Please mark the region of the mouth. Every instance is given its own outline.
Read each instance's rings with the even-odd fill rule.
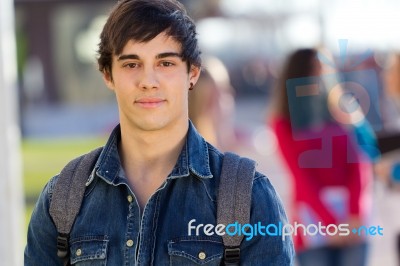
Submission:
[[[147,98],[141,98],[135,101],[134,103],[139,106],[143,108],[149,109],[154,108],[160,107],[162,105],[167,101],[165,100],[160,98],[156,98],[151,97]]]

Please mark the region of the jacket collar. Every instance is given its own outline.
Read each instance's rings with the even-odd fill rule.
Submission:
[[[191,121],[189,121],[189,125],[185,143],[174,168],[167,178],[170,179],[174,179],[189,176],[191,172],[201,178],[211,178],[213,177],[210,170],[209,156],[207,143],[201,135],[196,130]],[[107,183],[116,183],[121,165],[119,156],[118,147],[121,137],[120,125],[117,125],[112,132],[100,155],[95,167],[96,174],[104,179]]]

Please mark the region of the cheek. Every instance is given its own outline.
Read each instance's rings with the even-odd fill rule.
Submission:
[[[114,77],[114,86],[116,93],[122,94],[126,94],[132,91],[133,85],[134,85],[133,81],[121,75]]]
[[[180,91],[174,91],[172,97],[170,97],[174,103],[183,105],[187,104],[188,100],[188,91],[186,91],[181,88],[180,87]]]
[[[185,88],[180,88],[181,91],[178,93],[174,93],[175,95],[175,97],[173,97],[175,102],[176,105],[177,103],[177,106],[181,106],[183,109],[187,109],[188,107],[188,103],[189,99],[188,98],[189,90],[183,89]]]

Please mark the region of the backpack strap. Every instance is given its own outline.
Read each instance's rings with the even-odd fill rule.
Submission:
[[[78,215],[83,199],[87,181],[93,170],[93,168],[102,150],[102,146],[69,162],[62,170],[55,185],[50,205],[49,212],[54,222],[58,232],[57,241],[58,257],[64,259],[64,265],[69,265],[69,238],[71,229],[77,215]]]
[[[217,215],[217,224],[222,224],[226,225],[237,222],[242,225],[246,224],[250,222],[250,214],[252,190],[253,181],[255,173],[255,162],[247,158],[241,157],[235,154],[227,152],[224,157],[222,166],[218,196]],[[222,236],[224,245],[224,265],[229,266],[240,265],[240,245],[244,237],[242,234],[237,234],[233,236],[226,234]]]

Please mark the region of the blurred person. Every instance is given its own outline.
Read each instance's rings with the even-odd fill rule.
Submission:
[[[211,56],[204,56],[202,62],[202,72],[196,85],[189,96],[189,117],[200,134],[212,145],[223,151],[239,151],[241,146],[249,146],[246,134],[238,130],[235,126],[234,118],[235,112],[235,105],[234,90],[231,85],[228,71],[222,61],[215,57]]]
[[[197,230],[197,235],[188,235],[188,223],[195,218],[200,225],[217,223],[217,198],[223,154],[204,140],[197,132],[188,117],[188,95],[196,83],[201,73],[200,53],[197,42],[195,25],[179,2],[174,0],[127,0],[116,3],[100,35],[98,64],[106,85],[115,93],[119,111],[120,124],[114,129],[102,151],[88,180],[86,192],[78,215],[67,242],[71,257],[71,261],[64,261],[57,256],[57,230],[49,212],[49,207],[59,175],[51,179],[40,196],[33,212],[28,229],[28,239],[25,251],[25,265],[63,265],[67,264],[86,265],[197,265],[201,263],[209,265],[231,265],[222,260],[225,251],[221,235],[210,236],[203,230]],[[291,237],[263,236],[258,235],[240,244],[240,260],[243,265],[293,265],[293,247]],[[256,171],[253,181],[250,224],[286,224],[286,215],[280,200],[268,179]]]
[[[237,110],[235,89],[231,84],[230,76],[228,70],[222,61],[218,57],[208,55],[202,57],[202,72],[196,85],[189,95],[189,117],[200,134],[211,144],[222,151],[232,151],[253,159],[257,164],[257,169],[266,174],[274,184],[285,206],[287,201],[288,189],[286,185],[287,176],[283,176],[281,171],[282,167],[281,163],[275,155],[277,146],[274,134],[271,129],[263,124],[250,126],[235,122],[235,119],[246,119],[245,116],[253,116],[247,119],[254,119],[254,112],[250,110],[245,110],[251,102],[247,103]]]
[[[396,265],[400,265],[400,222],[397,210],[398,208],[398,202],[400,202],[400,145],[396,144],[392,142],[388,151],[382,150],[383,155],[381,160],[377,164],[375,168],[377,176],[384,186],[384,204],[386,211],[384,217],[384,223],[393,233],[388,235],[388,237],[393,236],[392,240],[394,249],[390,251],[395,252],[397,261]],[[384,122],[384,131],[388,133],[390,138],[399,138],[400,126],[400,53],[394,53],[389,54],[386,67],[382,74],[383,89],[384,95],[383,97],[386,114],[386,119]]]
[[[386,120],[384,125],[385,131],[393,133],[394,132],[400,132],[400,53],[394,53],[388,56],[387,66],[382,76],[384,88],[384,97],[386,110],[386,114],[389,116]],[[382,160],[378,167],[379,173],[382,181],[387,184],[391,187],[396,190],[400,190],[400,182],[397,182],[396,178],[400,178],[396,172],[397,162],[396,157],[398,156],[390,156],[384,160]],[[395,147],[392,149],[396,151]]]
[[[382,79],[384,92],[384,96],[386,111],[385,115],[388,116],[384,122],[384,127],[385,131],[394,131],[398,132],[400,128],[400,72],[400,53],[393,53],[388,55],[386,66],[382,74]]]
[[[275,132],[281,154],[291,174],[293,186],[292,207],[289,213],[294,223],[299,223],[307,226],[311,224],[326,226],[344,224],[348,224],[349,235],[329,234],[304,235],[300,228],[294,238],[297,260],[300,266],[319,265],[329,266],[366,265],[367,251],[366,239],[357,235],[353,235],[350,230],[367,224],[370,213],[370,182],[372,178],[371,164],[359,147],[352,130],[346,127],[351,121],[341,124],[331,117],[337,106],[332,106],[332,101],[340,91],[335,91],[330,96],[328,89],[324,87],[323,76],[325,71],[317,57],[317,49],[301,49],[292,53],[288,58],[282,72],[275,92],[273,106],[268,121]]]

